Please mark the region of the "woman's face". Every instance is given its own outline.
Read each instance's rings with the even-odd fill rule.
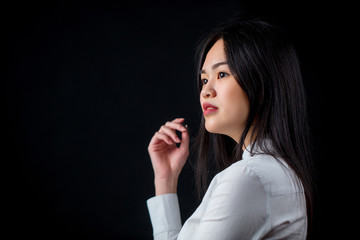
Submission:
[[[224,43],[222,39],[219,39],[207,53],[201,72],[201,79],[203,86],[200,95],[200,101],[205,120],[205,126],[206,130],[212,133],[224,134],[232,138],[239,143],[241,135],[245,127],[249,112],[249,104],[247,95],[240,86],[230,71],[227,61],[224,49]],[[204,103],[208,103],[216,107],[215,110],[210,109],[204,110]]]

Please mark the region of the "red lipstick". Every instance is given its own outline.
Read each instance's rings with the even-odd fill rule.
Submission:
[[[215,106],[209,103],[205,102],[204,104],[203,102],[204,115],[206,115],[214,112],[218,110],[219,109]]]

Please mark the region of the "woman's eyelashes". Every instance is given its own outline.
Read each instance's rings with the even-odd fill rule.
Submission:
[[[228,74],[224,72],[219,72],[218,77],[218,78],[222,78],[227,76]]]
[[[201,79],[201,84],[204,85],[209,81],[206,79]]]
[[[223,78],[229,75],[228,73],[224,72],[219,72],[217,75],[217,77],[218,79]],[[201,84],[204,85],[208,82],[208,79],[204,78],[201,79]]]

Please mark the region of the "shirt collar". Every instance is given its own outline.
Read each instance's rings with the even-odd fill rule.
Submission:
[[[245,148],[242,155],[242,159],[250,158],[251,157],[256,154],[263,153],[265,152],[262,150],[261,149],[258,142],[254,143],[255,142],[252,142]],[[268,149],[272,149],[272,144],[270,139],[266,139],[263,141],[266,148]],[[251,155],[251,151],[252,149],[252,153]]]

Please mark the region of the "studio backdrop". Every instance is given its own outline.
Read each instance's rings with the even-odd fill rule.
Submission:
[[[125,4],[120,1],[109,2],[101,1],[95,2],[49,1],[45,3],[31,2],[6,5],[3,10],[6,14],[5,29],[6,34],[5,67],[3,82],[4,109],[6,124],[3,160],[14,165],[7,183],[11,205],[7,224],[11,227],[13,236],[30,236],[51,239],[69,237],[80,237],[100,239],[152,239],[152,229],[145,201],[154,195],[153,171],[147,149],[151,137],[166,122],[178,117],[184,117],[192,134],[196,134],[202,113],[196,91],[194,64],[195,49],[201,36],[231,17],[261,17],[282,27],[293,41],[300,59],[309,100],[310,120],[319,164],[326,157],[325,128],[320,122],[327,109],[322,107],[323,95],[320,61],[324,60],[319,43],[324,35],[318,9],[300,2],[278,5],[269,3],[233,1],[188,1],[176,3],[158,2],[139,3],[133,2]],[[192,164],[193,159],[191,155],[180,176],[178,192],[183,222],[187,219],[200,203],[195,191]],[[319,232],[323,212],[319,206],[314,233]],[[319,169],[319,176],[327,174]]]

